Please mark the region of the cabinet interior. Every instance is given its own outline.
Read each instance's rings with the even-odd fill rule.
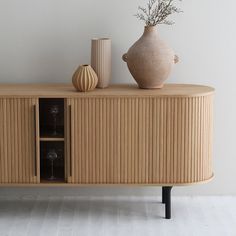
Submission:
[[[40,144],[40,170],[41,182],[49,181],[50,182],[64,182],[65,171],[64,170],[64,161],[65,163],[64,156],[64,142],[62,141],[55,141],[57,142],[49,141],[41,141]],[[52,162],[49,158],[48,156],[49,156],[51,152],[56,153],[56,157],[54,161],[53,160],[53,165],[52,167]],[[54,179],[51,179],[52,175],[54,176]]]
[[[64,136],[64,99],[55,99],[48,98],[44,99],[40,99],[39,102],[39,107],[40,127],[40,138],[63,138]],[[56,108],[57,110],[58,114],[55,114]],[[53,111],[55,115],[55,119],[53,116]],[[54,131],[55,127],[56,129],[56,134]],[[56,122],[56,128],[55,125],[55,120]]]
[[[39,136],[40,144],[40,181],[44,183],[45,182],[51,183],[60,182],[65,182],[65,135],[65,111],[64,106],[65,102],[64,99],[58,98],[40,98],[39,101],[39,118],[40,138]]]

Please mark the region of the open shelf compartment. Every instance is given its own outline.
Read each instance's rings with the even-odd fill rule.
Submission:
[[[39,101],[39,116],[40,138],[39,136],[40,144],[40,183],[65,183],[65,142],[64,138],[65,130],[65,111],[64,106],[65,102],[63,98],[40,98]]]
[[[60,99],[48,98],[43,98],[39,100],[39,108],[40,128],[40,138],[64,138],[64,99],[58,98]]]
[[[64,165],[65,161],[64,154],[64,142],[40,142],[40,170],[41,182],[64,182],[65,180],[65,170]]]

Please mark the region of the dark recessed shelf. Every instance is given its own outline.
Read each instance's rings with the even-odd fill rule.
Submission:
[[[56,99],[43,98],[39,100],[39,107],[40,127],[40,137],[57,137],[61,138],[64,137],[64,99]]]
[[[40,133],[40,137],[42,138],[46,138],[44,137],[49,138],[49,137],[52,138],[63,138],[64,136],[64,125],[63,127],[61,126],[57,126],[57,132],[59,133],[55,134],[57,135],[53,134],[53,130],[52,126],[48,126],[42,125],[41,128]]]
[[[61,182],[65,179],[64,162],[64,142],[48,142],[44,141],[46,142],[40,142],[40,171],[41,181],[54,182]],[[50,179],[52,175],[56,178],[54,179]]]
[[[40,175],[41,183],[65,183],[65,168],[64,145],[65,145],[64,138],[64,99],[43,98],[39,100],[39,105],[40,139]]]
[[[52,180],[41,179],[40,183],[43,184],[65,184],[66,182],[64,179]]]
[[[57,137],[59,138],[55,137],[56,138],[52,137],[42,137],[41,136],[40,141],[55,142],[55,141],[59,142],[63,142],[64,140],[64,138],[61,138]]]

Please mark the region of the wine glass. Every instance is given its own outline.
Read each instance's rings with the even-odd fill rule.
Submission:
[[[54,105],[50,107],[49,112],[52,116],[53,118],[53,131],[52,135],[56,136],[57,134],[58,136],[57,127],[57,117],[59,113],[59,107],[58,105]]]
[[[51,151],[50,149],[47,155],[47,159],[51,161],[51,178],[50,176],[49,180],[55,180],[56,178],[54,175],[54,161],[58,158],[58,154],[56,153],[55,149],[51,149]]]

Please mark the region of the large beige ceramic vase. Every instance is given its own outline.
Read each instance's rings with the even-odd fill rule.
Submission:
[[[128,53],[123,55],[123,59],[127,64],[130,72],[138,84],[140,88],[147,89],[155,89],[162,88],[165,82],[168,78],[171,72],[173,65],[178,62],[178,58],[175,54],[173,50],[164,42],[160,39],[159,35],[155,26],[149,26],[151,27],[146,27],[142,36],[129,50]]]

